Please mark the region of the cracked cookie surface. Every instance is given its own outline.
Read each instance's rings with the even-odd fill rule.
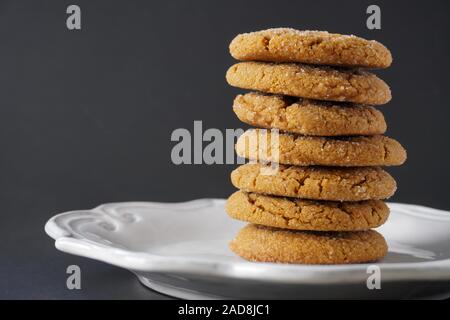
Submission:
[[[279,165],[278,169],[270,172],[270,165],[254,164],[246,164],[238,167],[231,174],[231,179],[232,183],[235,187],[244,191],[270,195],[292,197],[316,200],[346,201],[377,200],[386,199],[393,195],[397,188],[395,180],[385,171],[378,167],[341,168],[331,167],[304,167]]]
[[[230,249],[243,258],[251,261],[285,263],[302,264],[342,264],[370,262],[379,260],[385,256],[388,248],[385,240],[382,235],[373,230],[348,232],[327,232],[299,231],[280,229],[251,224],[249,224],[239,231],[236,237],[230,244]]]
[[[237,60],[279,62],[294,62],[352,67],[381,68],[386,68],[390,66],[392,62],[392,56],[389,50],[385,46],[378,42],[373,40],[368,40],[352,35],[345,35],[329,33],[325,31],[301,31],[290,28],[275,28],[242,34],[237,35],[231,42],[229,47],[231,55]]]
[[[406,151],[396,140],[380,135],[364,137],[365,136],[347,137],[316,137],[288,134],[274,134],[270,130],[250,129],[245,132],[238,139],[235,148],[238,155],[247,159],[281,163],[282,164],[306,166],[311,165],[336,166],[395,166],[403,164],[406,159]]]
[[[319,136],[375,135],[385,133],[387,126],[383,114],[374,107],[344,103],[328,102],[277,95],[272,95],[253,92],[242,95],[238,95],[235,99],[233,105],[233,109],[235,113],[241,121],[256,127],[265,128],[276,128],[288,132],[306,135]]]
[[[313,66],[301,64],[279,64],[259,62],[242,62],[234,65],[229,68],[226,74],[227,81],[230,85],[241,88],[260,91],[268,93],[279,94],[319,100],[336,101],[344,101],[365,104],[381,105],[390,101],[391,97],[391,93],[388,85],[374,74],[356,69],[339,69],[323,66]]]
[[[269,196],[260,194],[237,191],[228,198],[226,205],[226,210],[229,216],[235,219],[241,220],[256,224],[274,227],[297,230],[332,231],[357,231],[366,230],[380,226],[386,221],[389,215],[389,209],[383,201],[377,200],[372,200],[356,202],[315,201],[292,198]]]

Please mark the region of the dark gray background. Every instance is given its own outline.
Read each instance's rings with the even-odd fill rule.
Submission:
[[[398,179],[399,189],[392,200],[450,209],[449,181],[450,149],[448,145],[450,109],[448,103],[450,60],[449,27],[450,1],[443,1],[261,1],[29,1],[0,1],[0,137],[1,201],[2,209],[0,227],[0,298],[156,298],[163,297],[140,286],[128,272],[100,263],[58,252],[43,230],[46,220],[55,213],[73,209],[90,208],[105,202],[137,200],[178,201],[208,197],[227,197],[233,190],[228,178],[233,166],[221,165],[174,166],[170,160],[170,134],[176,128],[192,128],[194,120],[202,120],[205,128],[243,128],[231,111],[232,98],[240,91],[227,86],[224,79],[225,71],[233,62],[228,53],[228,42],[238,33],[278,26],[288,26],[300,29],[320,29],[343,33],[351,33],[381,41],[391,49],[395,60],[392,68],[377,73],[391,85],[393,101],[382,108],[389,125],[388,134],[399,140],[408,150],[408,161],[404,166],[389,170]],[[80,264],[83,275],[82,290],[76,293],[65,288],[65,270],[68,264]],[[82,31],[70,31],[65,27],[66,7],[74,2],[82,8]],[[366,30],[366,7],[374,2],[382,7],[382,31]]]

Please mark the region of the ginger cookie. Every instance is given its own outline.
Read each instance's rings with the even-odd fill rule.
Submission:
[[[242,95],[238,95],[234,100],[233,109],[235,113],[242,122],[258,127],[265,128],[276,128],[283,131],[305,135],[318,136],[339,136],[362,135],[373,135],[382,134],[386,131],[387,127],[383,114],[373,107],[346,103],[329,102],[290,97],[286,96],[264,94],[253,92]]]
[[[231,55],[237,60],[254,61],[281,62],[293,62],[306,63],[320,65],[329,65],[351,67],[382,68],[386,68],[390,66],[392,62],[392,56],[389,50],[385,46],[378,42],[373,40],[368,40],[352,35],[345,35],[329,33],[325,31],[301,31],[289,28],[274,28],[255,32],[240,34],[233,39],[229,47]]]
[[[240,136],[236,144],[235,148],[238,155],[247,159],[281,163],[284,164],[305,166],[312,165],[335,166],[394,166],[403,164],[406,159],[406,151],[396,140],[380,135],[364,137],[365,136],[347,137],[313,137],[289,134],[275,134],[268,130],[250,129]]]
[[[270,165],[256,164],[247,164],[240,166],[231,173],[231,182],[237,188],[247,192],[252,192],[270,195],[292,197],[316,200],[347,201],[357,201],[374,199],[377,200],[388,198],[394,194],[397,188],[395,180],[385,171],[378,167],[344,167],[340,168],[336,167],[305,167],[280,165],[277,169],[269,173]]]
[[[227,72],[226,77],[229,84],[236,87],[260,91],[270,93],[294,96],[319,100],[338,101],[344,101],[365,104],[381,105],[390,101],[391,97],[390,89],[386,83],[373,74],[356,69],[339,69],[323,66],[322,67],[299,64],[279,64],[259,62],[241,62],[230,67]]]
[[[387,244],[382,235],[373,230],[349,232],[330,232],[296,231],[279,229],[257,225],[249,224],[239,231],[236,237],[230,244],[230,249],[243,258],[251,261],[302,264],[344,264],[373,262],[381,259],[386,255],[388,248]]]
[[[280,228],[298,230],[331,231],[356,231],[367,230],[378,227],[386,221],[389,215],[389,209],[383,201],[377,200],[373,200],[353,202],[314,201],[301,199],[269,196],[260,194],[237,191],[228,198],[226,206],[226,210],[229,216],[236,219],[256,224]]]

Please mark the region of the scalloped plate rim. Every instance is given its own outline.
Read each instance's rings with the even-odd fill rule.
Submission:
[[[87,239],[77,238],[58,224],[57,220],[65,217],[102,211],[106,206],[127,205],[163,206],[168,209],[188,205],[222,205],[226,201],[222,199],[198,199],[185,202],[168,203],[158,202],[116,202],[103,204],[90,210],[83,210],[69,211],[56,215],[49,219],[45,226],[46,233],[55,240],[55,247],[61,251],[90,258],[137,272],[164,272],[230,278],[243,279],[282,283],[307,283],[312,284],[342,282],[349,283],[361,281],[361,272],[354,271],[365,271],[368,264],[320,266],[314,265],[289,265],[270,263],[232,262],[222,262],[206,261],[193,258],[161,256],[146,252],[131,251],[100,244]],[[450,259],[443,260],[431,261],[392,263],[381,263],[377,264],[383,271],[383,281],[434,280],[450,280]],[[408,214],[427,219],[440,219],[450,223],[450,214],[446,211],[418,205],[395,203],[388,203],[389,206]],[[416,208],[419,212],[404,211],[404,208]],[[429,211],[432,215],[427,216],[419,211]]]

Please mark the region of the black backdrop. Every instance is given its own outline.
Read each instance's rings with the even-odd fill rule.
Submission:
[[[229,181],[230,165],[202,165],[174,166],[170,160],[170,133],[177,128],[192,128],[194,120],[202,120],[205,128],[244,128],[231,111],[232,98],[240,91],[227,86],[224,79],[226,68],[234,62],[228,53],[228,42],[238,33],[278,26],[288,26],[300,29],[319,29],[342,33],[351,33],[380,41],[391,49],[395,61],[390,69],[377,72],[392,88],[393,101],[382,108],[388,122],[388,135],[396,138],[407,148],[409,158],[404,166],[388,170],[398,179],[399,190],[391,200],[450,209],[449,182],[450,149],[448,145],[450,107],[448,103],[450,60],[449,25],[450,1],[376,1],[382,10],[382,30],[372,31],[366,28],[366,9],[370,1],[286,1],[197,1],[12,1],[0,1],[0,145],[3,153],[0,158],[2,215],[0,225],[0,297],[19,298],[75,298],[88,297],[147,298],[158,297],[140,287],[128,273],[102,264],[57,252],[43,230],[44,223],[53,214],[67,210],[89,208],[105,202],[137,200],[162,201],[178,201],[207,197],[225,197],[234,191]],[[80,264],[84,273],[83,291],[74,293],[65,289],[65,269],[68,264]],[[74,2],[82,9],[82,31],[68,31],[65,25],[66,7]]]

